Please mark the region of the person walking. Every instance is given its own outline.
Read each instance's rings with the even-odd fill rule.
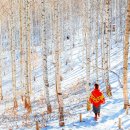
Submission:
[[[97,83],[94,85],[94,90],[91,92],[89,100],[90,102],[93,106],[93,112],[95,113],[95,117],[94,117],[97,122],[97,117],[101,116],[100,115],[101,104],[104,104],[105,103],[105,99],[103,93],[100,91],[99,86]]]

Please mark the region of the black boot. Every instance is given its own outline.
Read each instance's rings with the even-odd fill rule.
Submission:
[[[97,121],[97,113],[95,113],[95,121]]]
[[[98,113],[98,117],[100,117],[100,113]]]

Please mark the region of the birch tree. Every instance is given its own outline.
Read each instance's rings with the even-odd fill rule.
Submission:
[[[88,6],[87,13],[86,11],[87,15],[87,18],[86,16],[87,22],[86,20],[87,25],[86,36],[87,39],[86,44],[86,71],[87,69],[86,73],[87,83],[86,87],[87,95],[87,110],[90,110],[90,103],[88,99],[90,97],[88,97],[90,94],[90,68],[91,70],[90,65],[91,60],[90,57],[90,52],[91,48],[90,43],[90,29],[91,31],[90,26],[90,8],[91,4],[90,0],[87,0]]]
[[[52,43],[52,61],[55,65],[55,47],[54,43],[55,45],[54,36],[54,32],[53,34],[54,30],[54,27],[55,29],[54,24],[54,0],[51,0],[50,7],[51,5],[51,19],[50,17],[51,21],[50,24],[51,22],[51,29],[52,33],[51,31],[52,35],[51,34],[52,38],[51,36]]]
[[[31,74],[30,69],[31,69],[30,56],[31,55],[30,52],[31,54],[30,49],[30,18],[29,13],[30,5],[30,1],[28,0],[24,1],[27,2],[25,4],[26,8],[26,12],[27,20],[26,27],[27,31],[26,36],[27,40],[26,38],[27,42],[26,40],[26,85],[25,83],[26,87],[26,91],[25,96],[26,96],[25,101],[25,108],[29,111],[27,112],[31,112],[31,108],[30,95],[30,88],[31,82],[30,84],[31,81],[30,72]]]
[[[86,91],[87,95],[86,93],[87,97],[86,95],[87,105],[87,110],[89,111],[91,109],[89,100],[90,92],[90,2],[91,1],[87,0],[87,2],[84,0],[82,0],[83,4],[82,8],[83,6],[83,31],[84,43],[86,46]]]
[[[22,37],[23,43],[23,85],[24,89],[23,87],[24,90],[24,94],[22,95],[26,97],[26,94],[25,94],[27,90],[27,78],[26,77],[28,76],[27,67],[27,54],[26,56],[27,46],[26,48],[27,44],[27,3],[26,5],[27,1],[22,1],[23,3],[23,11],[20,12],[23,14],[21,14],[23,18],[22,21],[23,19],[23,25],[22,23],[23,27],[22,25],[23,32],[22,30],[23,35],[23,39]]]
[[[54,0],[54,31],[53,29],[54,33],[55,49],[55,53],[56,69],[55,75],[56,77],[56,89],[57,97],[59,108],[59,124],[60,126],[64,126],[64,116],[63,103],[63,99],[61,87],[61,83],[60,78],[61,74],[60,69],[60,26],[59,28],[60,23],[58,22],[60,22],[59,18],[60,14],[59,13],[59,0]]]
[[[41,14],[42,20],[42,42],[43,56],[43,79],[45,87],[44,86],[45,90],[44,88],[45,92],[44,91],[45,95],[47,107],[47,112],[50,113],[52,112],[52,110],[49,98],[49,86],[48,77],[47,62],[47,51],[46,36],[45,21],[45,12],[46,14],[45,7],[45,2],[47,1],[43,0],[42,0],[42,4],[41,2],[42,8],[42,16]]]
[[[1,32],[2,23],[0,18],[0,100],[4,99],[3,98],[2,93],[2,32],[1,34],[2,30]]]
[[[104,53],[105,55],[104,48],[104,16],[103,18],[104,12],[104,8],[103,4],[104,4],[103,0],[101,0],[100,3],[100,15],[101,23],[100,21],[101,25],[101,61],[102,75],[102,80],[105,81],[104,78]]]
[[[20,76],[21,84],[21,88],[23,85],[23,34],[22,36],[23,32],[22,19],[23,18],[22,15],[23,8],[23,4],[22,0],[19,0],[19,11],[20,25],[20,71],[21,75],[20,73],[21,78]]]
[[[116,30],[116,44],[118,41],[117,42],[118,36],[118,26],[117,28],[118,20],[118,1],[120,0],[115,0],[115,6],[116,12],[115,10],[116,14],[115,20],[116,28],[115,32]]]
[[[12,0],[11,3],[11,22],[10,27],[11,31],[10,29],[11,33],[10,31],[10,37],[11,39],[10,44],[11,58],[12,72],[12,83],[13,91],[14,105],[15,110],[18,106],[16,98],[16,65],[15,50],[15,34],[14,36],[15,32],[15,24],[14,26],[15,21],[14,16],[15,18],[14,11],[14,7],[13,9],[14,1],[15,0]]]
[[[31,1],[29,0],[27,0],[27,39],[28,51],[28,55],[27,53],[28,57],[28,68],[29,72],[28,70],[29,74],[28,75],[30,76],[28,77],[29,79],[29,90],[31,95],[32,91],[32,73],[31,58],[31,12],[30,14],[31,10]]]
[[[82,52],[82,68],[84,68],[84,66],[85,54],[84,53],[86,45],[86,34],[87,30],[86,32],[87,28],[87,24],[86,21],[87,23],[86,16],[86,12],[87,14],[86,9],[86,4],[84,0],[82,0],[81,3],[80,7],[81,11],[80,11],[82,18],[82,33],[83,39]]]
[[[72,22],[73,19],[72,19],[72,0],[69,0],[67,2],[68,3],[68,18],[69,18],[69,27],[68,27],[68,30],[69,30],[70,53],[69,54],[70,55],[70,58],[69,59],[70,59],[70,62],[72,62],[72,55],[73,55],[73,51],[72,48],[73,48],[73,26],[72,27],[73,23]],[[62,16],[64,14],[63,10],[61,12],[62,12]],[[61,7],[63,6],[63,1]],[[72,69],[72,65],[71,65],[71,69]],[[63,36],[62,36],[63,37]],[[62,39],[63,39],[63,38]],[[84,50],[84,49],[83,49]],[[83,55],[84,55],[84,54]],[[83,56],[84,57],[84,56]]]
[[[106,91],[106,92],[108,96],[112,96],[111,91],[111,90],[109,82],[109,64],[108,60],[109,52],[109,41],[110,43],[109,38],[109,27],[110,29],[109,22],[109,8],[110,0],[106,0],[106,4],[105,11],[106,15],[105,20],[105,34],[106,32],[105,36],[104,49],[105,54],[104,61],[105,76]]]
[[[96,62],[95,61],[96,65],[96,81],[98,84],[98,75],[99,77],[98,70],[98,49],[99,51],[98,46],[98,17],[99,19],[98,15],[99,11],[98,2],[100,1],[96,0],[96,30],[95,34],[96,33],[95,40],[96,44],[95,42],[96,55],[95,59],[96,58],[95,60]]]
[[[129,45],[129,41],[130,27],[130,0],[128,0],[127,12],[126,21],[125,33],[124,38],[124,50],[123,57],[124,61],[123,66],[123,89],[124,103],[124,109],[126,109],[129,103],[128,96],[128,90],[127,86],[128,80],[128,57]]]

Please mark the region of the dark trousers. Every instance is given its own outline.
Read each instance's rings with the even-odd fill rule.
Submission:
[[[93,105],[93,111],[95,114],[100,113],[100,106],[96,107]]]

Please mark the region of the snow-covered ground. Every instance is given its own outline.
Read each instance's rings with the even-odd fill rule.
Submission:
[[[97,122],[94,121],[94,115],[92,111],[87,112],[86,107],[86,95],[84,83],[85,81],[85,72],[86,74],[85,68],[82,68],[81,55],[82,46],[76,47],[73,51],[73,55],[72,60],[67,67],[64,62],[64,58],[62,56],[62,77],[63,75],[62,87],[64,102],[65,124],[64,128],[59,127],[58,116],[58,106],[56,98],[55,88],[54,81],[54,66],[51,61],[52,57],[50,56],[48,57],[49,77],[49,82],[51,86],[49,89],[50,93],[51,104],[53,109],[53,114],[47,115],[46,111],[46,107],[44,97],[44,87],[42,77],[42,59],[38,58],[38,63],[33,72],[36,77],[36,81],[32,80],[33,84],[33,91],[31,96],[32,108],[32,113],[29,120],[26,120],[26,111],[24,108],[20,95],[18,95],[18,102],[19,106],[18,111],[18,119],[13,117],[13,112],[12,108],[13,103],[12,96],[11,73],[11,68],[9,63],[10,57],[8,57],[6,66],[2,67],[8,67],[8,69],[3,77],[3,92],[4,99],[1,103],[0,112],[0,130],[6,130],[10,129],[17,130],[35,130],[36,128],[35,122],[37,119],[42,130],[95,130],[93,129],[102,130],[118,130],[118,123],[119,117],[121,118],[122,130],[130,130],[130,114],[126,115],[126,113],[123,107],[123,93],[121,81],[122,75],[122,66],[123,62],[122,55],[122,48],[119,48],[115,45],[113,45],[113,49],[111,51],[111,56],[110,81],[112,88],[112,98],[106,97],[105,90],[105,86],[103,82],[101,76],[99,80],[101,90],[103,91],[106,98],[106,104],[102,105],[101,112],[101,116]],[[91,75],[93,81],[91,87],[92,91],[94,80],[94,75],[92,70]],[[19,65],[17,65],[17,79],[19,79]],[[79,120],[79,114],[82,114],[83,120],[81,123]],[[40,50],[38,46],[37,51],[40,58]],[[18,90],[20,85],[17,81]],[[9,55],[8,51],[5,55]],[[34,118],[34,115],[37,115],[36,118]],[[71,65],[72,69],[69,69]]]
[[[61,83],[64,101],[64,105],[65,125],[64,127],[59,127],[58,114],[58,106],[56,96],[54,65],[51,54],[48,57],[48,67],[49,81],[50,89],[49,87],[51,105],[54,113],[47,115],[46,110],[46,106],[44,96],[44,87],[42,73],[43,73],[42,68],[42,50],[40,45],[35,47],[36,54],[35,56],[34,52],[31,60],[33,65],[35,64],[32,75],[32,90],[31,98],[32,112],[27,120],[26,118],[27,112],[24,107],[21,97],[20,92],[24,91],[24,87],[20,86],[20,58],[19,51],[16,51],[16,57],[17,65],[16,63],[17,70],[16,68],[17,76],[17,89],[18,93],[17,97],[18,101],[18,105],[19,105],[17,113],[18,117],[14,117],[14,112],[12,108],[13,104],[12,86],[11,71],[11,59],[9,51],[3,51],[3,61],[4,63],[2,67],[3,73],[2,77],[3,91],[3,95],[4,99],[0,105],[0,130],[36,130],[36,121],[39,121],[39,125],[42,130],[103,130],[118,130],[118,121],[121,117],[122,130],[130,130],[130,114],[126,115],[126,113],[123,107],[123,98],[122,81],[123,59],[123,45],[121,42],[115,43],[113,39],[115,39],[115,34],[113,34],[112,39],[110,55],[110,82],[112,89],[112,97],[110,98],[106,96],[105,91],[105,85],[102,79],[101,69],[99,69],[99,77],[100,75],[99,81],[100,87],[104,94],[106,99],[106,103],[101,107],[101,116],[98,121],[94,121],[94,115],[92,110],[88,112],[86,108],[86,92],[84,83],[86,79],[85,80],[86,71],[85,66],[85,62],[83,68],[83,62],[85,59],[85,55],[83,60],[82,58],[83,50],[83,40],[81,39],[82,35],[82,29],[80,29],[78,33],[79,34],[75,34],[75,47],[67,51],[61,52],[61,63],[62,71],[61,69],[63,79],[62,83]],[[92,83],[91,87],[91,91],[93,88],[93,84],[95,81],[95,68],[91,67],[91,81]],[[70,40],[64,42],[64,44],[70,48]],[[99,54],[99,68],[101,68],[101,54]],[[83,120],[81,123],[79,120],[79,115],[82,114]],[[92,54],[91,58],[94,65],[94,57]],[[36,77],[36,81],[33,80],[34,76]],[[66,66],[66,60],[68,60],[68,64]],[[129,75],[130,73],[130,65],[129,67]],[[130,79],[128,85],[128,87],[130,83]]]

